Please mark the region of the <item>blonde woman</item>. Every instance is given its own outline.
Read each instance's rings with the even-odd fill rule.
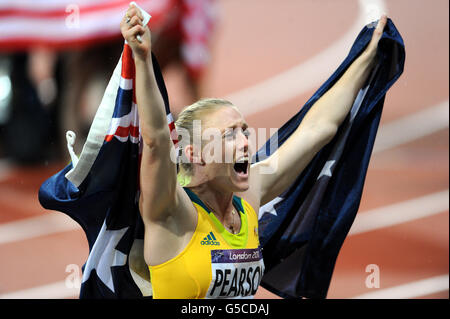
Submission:
[[[366,49],[352,64],[330,90],[315,103],[294,133],[272,156],[255,164],[250,164],[251,148],[249,144],[247,124],[238,109],[231,102],[219,99],[204,99],[186,107],[180,114],[175,126],[181,134],[182,158],[188,160],[182,163],[178,174],[173,155],[173,146],[167,124],[163,100],[159,93],[151,63],[151,34],[147,26],[142,26],[142,16],[135,6],[130,6],[121,23],[121,31],[133,51],[136,70],[136,94],[143,145],[140,179],[141,188],[140,210],[145,226],[144,257],[150,271],[154,298],[232,298],[253,297],[264,273],[264,266],[259,245],[257,212],[261,206],[273,199],[286,189],[309,163],[316,153],[332,139],[348,113],[358,92],[367,78],[374,64],[377,46],[387,20],[386,15],[381,18]],[[211,145],[221,148],[220,157],[209,158]],[[214,134],[203,134],[208,130]],[[271,174],[261,173],[273,170]]]

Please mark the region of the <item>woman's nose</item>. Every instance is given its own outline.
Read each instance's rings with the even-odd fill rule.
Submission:
[[[242,130],[240,130],[238,136],[239,136],[238,141],[238,142],[237,146],[239,150],[241,150],[246,153],[248,150],[249,143],[248,142],[248,138],[244,133]]]

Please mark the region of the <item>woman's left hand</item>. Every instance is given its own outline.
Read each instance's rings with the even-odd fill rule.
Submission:
[[[376,55],[378,44],[381,37],[383,33],[384,28],[387,22],[387,17],[384,13],[380,18],[376,27],[373,33],[372,38],[365,51],[365,52],[369,57],[370,59],[374,59]]]

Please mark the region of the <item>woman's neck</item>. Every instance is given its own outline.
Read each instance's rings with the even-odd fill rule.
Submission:
[[[195,194],[211,209],[220,220],[223,220],[225,216],[233,210],[233,206],[232,202],[233,198],[233,192],[225,192],[221,190],[217,190],[211,187],[208,183],[206,183],[193,187],[189,187]]]

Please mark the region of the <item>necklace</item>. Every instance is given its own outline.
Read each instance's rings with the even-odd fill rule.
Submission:
[[[238,232],[239,231],[235,230],[235,225],[236,227],[235,222],[236,210],[234,206],[233,207],[232,213],[233,221],[233,222],[231,226],[229,227],[231,231],[233,234],[237,234]]]
[[[237,231],[236,230],[237,226],[235,221],[236,213],[236,209],[233,204],[232,207],[232,221],[231,225],[227,226],[223,225],[233,234],[237,234],[239,232]],[[214,213],[214,211],[211,207],[207,202],[203,200],[203,201],[210,211]]]

